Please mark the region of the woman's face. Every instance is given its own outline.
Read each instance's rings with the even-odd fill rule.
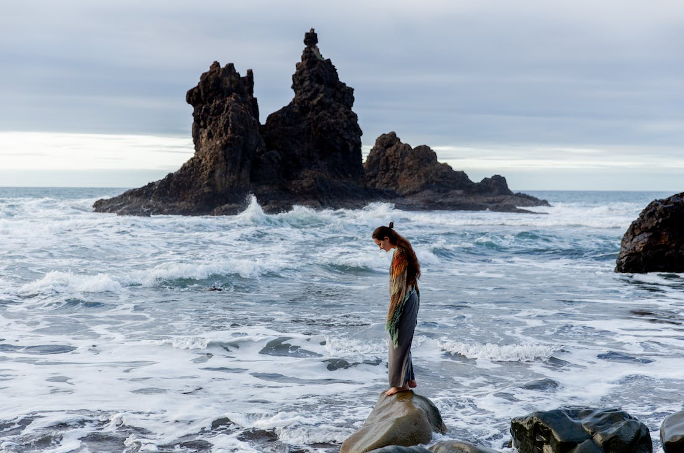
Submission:
[[[391,250],[393,247],[388,237],[386,237],[382,240],[380,240],[376,238],[373,238],[374,243],[381,249],[387,252]]]

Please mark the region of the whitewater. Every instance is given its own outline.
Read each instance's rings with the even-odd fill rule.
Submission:
[[[662,451],[657,431],[664,417],[682,409],[684,346],[684,274],[614,274],[621,236],[649,201],[672,194],[649,192],[527,192],[550,201],[551,207],[532,208],[537,214],[449,211],[406,212],[382,202],[353,210],[313,210],[299,206],[283,214],[265,215],[254,198],[240,215],[217,217],[125,217],[91,212],[94,200],[119,194],[122,189],[50,189],[0,188],[0,450],[10,452],[173,452],[337,452],[342,441],[361,426],[387,382],[387,334],[383,328],[388,302],[388,269],[391,256],[377,249],[370,236],[375,227],[390,223],[412,242],[422,266],[421,303],[412,352],[419,392],[436,403],[450,431],[440,438],[464,440],[508,452],[510,418],[562,406],[620,407],[648,425],[657,451]]]

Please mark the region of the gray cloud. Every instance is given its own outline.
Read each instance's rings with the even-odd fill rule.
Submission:
[[[371,146],[378,135],[394,129],[406,142],[436,146],[483,145],[626,146],[679,148],[684,142],[684,45],[684,2],[660,0],[652,2],[624,0],[550,2],[539,0],[504,2],[489,0],[410,2],[351,1],[344,4],[312,1],[225,2],[135,1],[101,2],[45,0],[4,4],[0,22],[0,99],[0,129],[114,133],[190,134],[191,112],[184,96],[213,61],[234,62],[240,72],[253,68],[262,119],[291,100],[291,75],[301,53],[303,33],[313,26],[318,30],[321,52],[336,64],[342,80],[354,88],[364,145]]]

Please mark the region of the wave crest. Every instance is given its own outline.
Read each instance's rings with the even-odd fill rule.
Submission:
[[[557,348],[546,345],[522,344],[498,345],[489,343],[483,344],[470,344],[441,339],[438,344],[440,348],[446,352],[459,355],[471,359],[481,359],[504,362],[531,362],[540,359],[545,359],[550,358]]]

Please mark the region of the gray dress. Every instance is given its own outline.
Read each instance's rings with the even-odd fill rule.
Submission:
[[[415,379],[412,362],[411,351],[411,345],[415,328],[417,324],[417,316],[420,304],[419,293],[417,289],[405,302],[398,325],[399,334],[398,337],[398,345],[396,349],[390,340],[389,345],[389,354],[388,365],[389,383],[390,387],[403,387],[409,381]]]

